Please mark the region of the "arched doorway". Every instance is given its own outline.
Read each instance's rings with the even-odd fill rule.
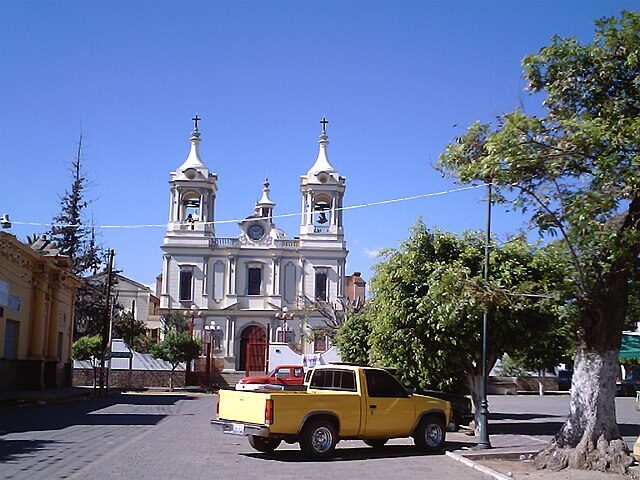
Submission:
[[[256,325],[252,325],[247,327],[241,332],[240,349],[239,368],[247,372],[247,376],[251,372],[265,372],[265,358],[267,345],[266,338],[266,331],[261,327]]]

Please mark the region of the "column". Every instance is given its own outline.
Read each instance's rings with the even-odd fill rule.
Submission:
[[[272,285],[272,295],[279,295],[280,271],[279,273],[280,265],[280,259],[273,257],[272,260],[272,269],[273,273],[272,278],[273,278]]]
[[[335,226],[337,224],[335,215],[336,213],[336,196],[334,195],[332,196],[331,209],[331,226]]]
[[[307,263],[306,259],[302,258],[301,259],[301,264],[300,285],[300,291],[302,296],[304,297],[305,293],[305,286],[306,280],[305,282],[306,272],[306,263]]]
[[[170,194],[170,201],[169,218],[169,222],[173,222],[174,220],[175,206],[175,189],[171,187]]]
[[[228,295],[236,295],[236,256],[228,256],[228,273],[229,271],[228,280]]]
[[[43,355],[45,339],[46,317],[47,315],[45,303],[45,296],[46,282],[43,276],[34,276],[34,293],[31,311],[30,354],[30,356],[38,359],[42,359]]]
[[[210,285],[209,278],[209,257],[204,255],[202,266],[203,277],[202,286],[202,297],[208,297],[209,293],[209,283]],[[205,307],[208,308],[208,303]],[[203,304],[203,309],[205,306]]]
[[[229,344],[228,355],[230,356],[234,356],[235,354],[235,339],[236,319],[233,317],[229,317],[228,316],[230,325],[229,332]]]
[[[59,329],[58,321],[60,312],[60,289],[58,284],[54,283],[52,286],[51,291],[48,320],[47,322],[48,328],[46,352],[45,356],[49,359],[53,359],[57,360],[57,341]]]

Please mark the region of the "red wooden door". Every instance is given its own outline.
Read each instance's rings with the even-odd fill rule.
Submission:
[[[245,329],[242,334],[242,340],[244,340],[245,348],[245,368],[247,375],[251,372],[259,371],[264,372],[265,368],[265,359],[267,343],[265,330],[258,326],[250,326]]]

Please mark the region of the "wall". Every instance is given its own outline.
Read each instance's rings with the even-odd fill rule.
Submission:
[[[168,388],[171,377],[174,387],[181,387],[185,386],[185,371],[176,371],[172,373],[171,371],[152,370],[111,370],[109,382],[111,388],[142,388],[157,387]],[[73,369],[73,386],[93,386],[93,369]]]

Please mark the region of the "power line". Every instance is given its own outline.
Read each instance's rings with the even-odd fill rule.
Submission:
[[[478,188],[485,186],[484,184],[462,187],[435,192],[386,200],[369,202],[339,208],[335,208],[335,211],[344,211],[409,201],[419,199],[445,195]],[[121,229],[157,228],[166,227],[171,222],[156,224],[107,225],[64,224],[39,222],[18,221],[11,220],[13,224],[19,225],[49,227],[68,228],[78,228]],[[197,224],[216,225],[220,224],[237,223],[246,220],[246,218],[241,218],[237,219],[221,220],[205,222],[198,221]],[[285,213],[287,214],[272,215],[270,218],[274,219],[301,216],[304,212]]]

